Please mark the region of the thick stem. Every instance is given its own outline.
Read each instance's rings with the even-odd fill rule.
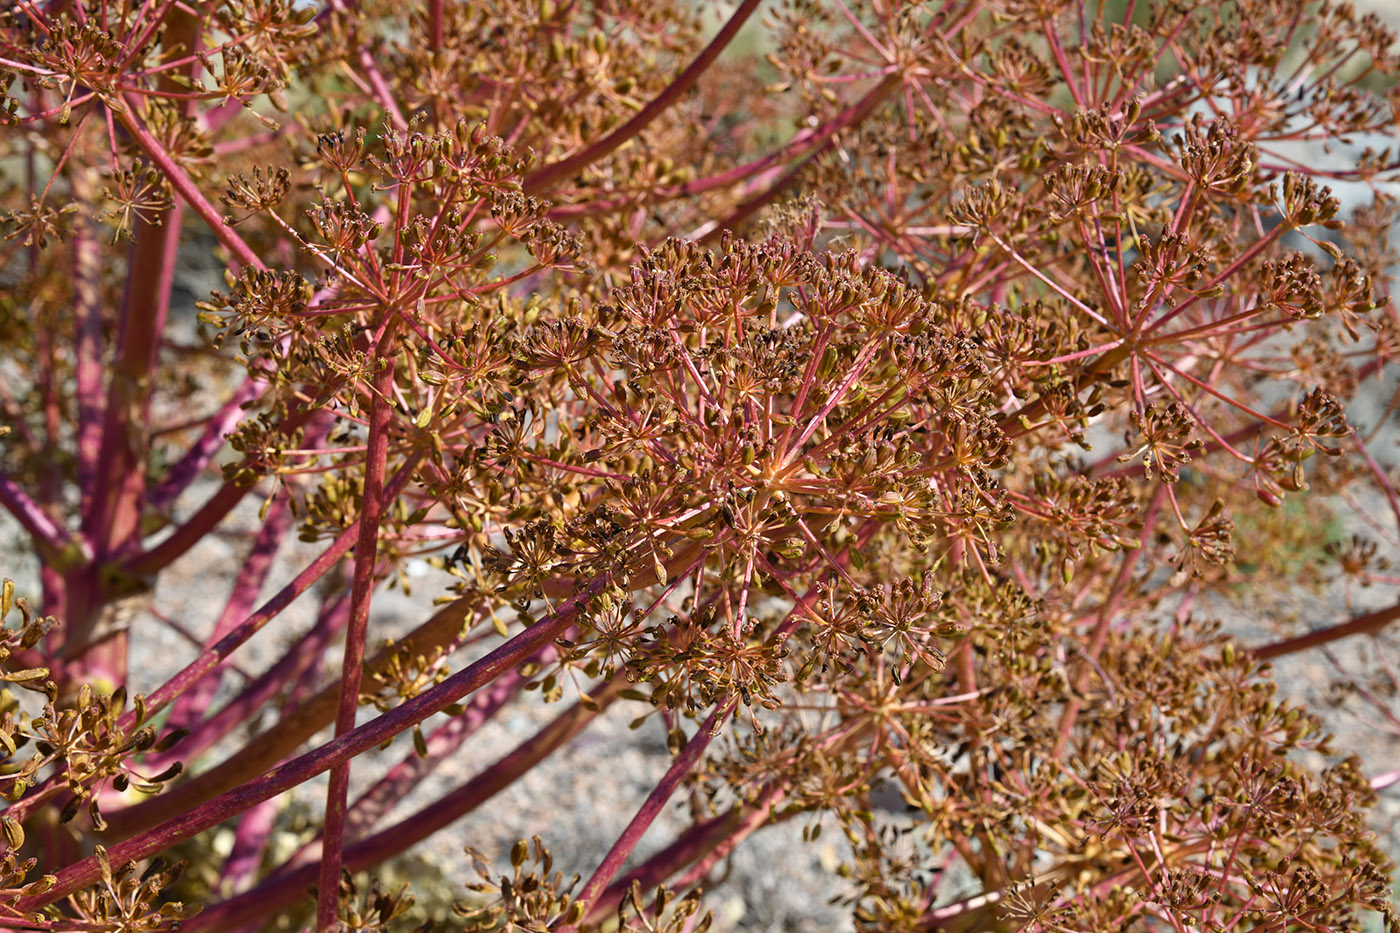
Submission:
[[[101,447],[91,490],[83,491],[93,506],[84,514],[83,531],[96,548],[99,560],[126,552],[139,544],[141,512],[146,489],[146,461],[150,445],[147,432],[153,373],[157,364],[161,334],[168,316],[182,211],[177,204],[156,224],[138,221],[130,254],[127,288],[123,303],[118,341],[105,405]],[[84,633],[74,630],[69,637],[83,637]]]
[[[432,51],[437,52],[442,48],[443,36],[443,0],[428,0],[428,32],[429,46]]]
[[[575,737],[617,698],[623,683],[620,678],[590,694],[599,708],[590,710],[577,703],[509,753],[448,794],[396,824],[346,847],[343,864],[353,872],[376,865],[443,829],[503,791],[541,761]],[[181,927],[187,933],[231,929],[262,918],[302,897],[316,876],[317,867],[310,863],[285,872],[276,872],[246,894],[208,908]]]
[[[497,678],[557,638],[569,627],[580,610],[608,587],[607,578],[599,578],[562,605],[551,618],[541,620],[477,662],[393,710],[259,778],[108,849],[109,861],[116,864],[145,859],[222,822],[299,785],[337,765],[385,742]],[[71,864],[57,873],[54,886],[44,893],[19,900],[15,908],[24,911],[38,910],[98,881],[102,876],[96,856]]]
[[[339,684],[333,684],[280,716],[276,725],[255,737],[229,758],[218,765],[169,788],[159,796],[106,815],[109,825],[108,838],[123,839],[154,826],[170,812],[187,810],[268,772],[321,729],[333,721],[338,704]],[[465,597],[445,607],[398,643],[414,653],[427,653],[448,643],[455,638],[474,603]],[[223,723],[215,736],[238,724],[240,709],[249,712],[262,702],[260,695],[235,701],[233,713],[222,712],[215,718]],[[387,661],[389,653],[381,652],[368,662],[371,669],[378,669]],[[348,621],[348,597],[334,613]],[[269,670],[269,682],[275,686],[283,682],[280,677],[273,681]],[[173,751],[183,751],[183,745],[177,745]]]
[[[74,381],[78,411],[76,439],[77,481],[81,496],[81,508],[85,512],[90,508],[102,440],[102,419],[103,321],[102,256],[93,220],[85,219],[76,224],[74,239],[74,287],[77,319],[74,337]],[[73,199],[78,203],[92,203],[94,183],[87,173],[73,172]]]
[[[415,750],[411,752],[354,802],[349,811],[348,827],[354,839],[362,837],[399,801],[439,765],[453,755],[464,743],[484,725],[492,721],[506,705],[521,694],[530,679],[513,670],[477,695],[462,714],[453,717],[425,738],[426,754],[421,756]],[[549,646],[542,654],[529,660],[546,666],[555,655],[553,646]]]

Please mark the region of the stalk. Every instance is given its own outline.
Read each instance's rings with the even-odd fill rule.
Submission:
[[[149,857],[295,787],[328,770],[388,740],[495,679],[558,637],[589,602],[606,589],[607,581],[601,577],[566,602],[549,619],[539,621],[485,657],[399,707],[303,755],[288,764],[107,849],[109,858],[114,865]],[[90,856],[57,872],[54,886],[43,894],[21,899],[15,906],[21,911],[39,910],[101,879],[99,859]]]
[[[448,794],[392,826],[350,844],[344,852],[344,866],[353,871],[371,867],[442,830],[510,786],[542,760],[573,739],[616,700],[623,683],[617,680],[589,691],[597,708],[575,704],[504,757],[483,768],[478,774]],[[208,908],[181,928],[189,933],[222,931],[264,918],[268,911],[283,908],[301,898],[316,876],[317,866],[310,864],[274,873],[248,893]]]
[[[585,916],[593,906],[682,781],[687,777],[736,705],[738,698],[730,697],[722,701],[689,740],[616,841],[578,895],[575,903],[582,904]],[[574,933],[579,925],[575,922],[559,927],[559,933]]]
[[[525,177],[523,187],[527,194],[537,194],[549,189],[562,180],[578,173],[591,164],[607,156],[638,135],[659,116],[681,99],[696,83],[713,62],[731,42],[748,19],[761,5],[762,0],[743,0],[716,36],[687,68],[636,115],[607,136],[570,156],[540,168]]]
[[[107,816],[110,837],[121,839],[151,828],[173,810],[184,810],[229,791],[273,768],[321,729],[333,722],[338,705],[339,685],[334,683],[281,715],[276,725],[253,738],[225,761],[166,790],[162,794]],[[475,603],[464,597],[444,607],[399,643],[417,654],[452,642],[461,629],[465,616]],[[381,652],[367,663],[375,669],[387,659],[387,653]],[[342,609],[334,610],[338,617],[342,611],[348,621],[348,597]],[[251,712],[253,699],[243,700],[237,701]],[[228,714],[227,724],[237,726],[234,714]]]
[[[358,706],[371,597],[376,584],[374,573],[380,525],[385,502],[383,492],[388,459],[390,410],[387,403],[395,381],[395,365],[385,354],[394,343],[397,317],[392,317],[379,338],[372,359],[382,367],[373,382],[359,531],[355,548],[356,559],[351,590],[351,607],[343,660],[335,732],[338,737],[353,729]],[[332,767],[327,797],[317,913],[317,930],[330,931],[337,923],[338,895],[350,769],[349,759]]]
[[[1363,634],[1375,636],[1400,617],[1400,602],[1387,608],[1362,614],[1345,623],[1341,623],[1250,649],[1256,659],[1264,661],[1293,654],[1349,637]]]

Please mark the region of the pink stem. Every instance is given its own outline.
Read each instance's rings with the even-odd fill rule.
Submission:
[[[82,494],[82,509],[85,514],[91,506],[90,498],[94,489],[101,444],[102,354],[104,324],[102,318],[102,260],[100,247],[90,221],[77,224],[74,240],[74,281],[77,321],[74,344],[74,376],[76,399],[78,404],[76,445],[77,449],[77,482]],[[75,172],[73,183],[75,201],[88,202],[93,196],[91,182],[79,172]]]
[[[145,426],[149,422],[151,377],[158,362],[161,333],[168,317],[182,214],[179,204],[168,210],[158,226],[141,220],[137,226],[128,264],[129,270],[116,351],[107,392],[101,442],[92,489],[83,492],[92,505],[84,514],[83,529],[98,551],[98,560],[139,547],[141,508],[145,495],[149,440]],[[80,632],[70,632],[69,638],[85,636]]]
[[[280,613],[315,582],[339,562],[349,550],[358,530],[357,520],[349,526],[324,552],[256,612],[149,696],[145,707],[147,719],[155,715],[177,699]],[[17,819],[23,820],[39,805],[66,789],[66,785],[50,782],[41,788],[34,790],[5,811]],[[396,496],[409,479],[417,460],[412,460],[402,468],[386,494]],[[137,725],[134,712],[128,712],[116,725],[119,730],[130,731]]]
[[[148,503],[154,509],[163,510],[169,507],[178,497],[210,464],[226,443],[226,435],[238,424],[245,411],[245,404],[260,396],[265,385],[249,377],[206,424],[201,436],[167,472],[164,479],[149,492]]]
[[[140,111],[135,101],[124,95],[125,110],[113,111],[114,115],[131,134],[140,147],[195,213],[203,219],[213,233],[239,262],[264,271],[266,266],[254,250],[229,226],[223,222],[223,216],[208,200],[162,143],[147,130],[136,115]]]
[[[772,201],[798,177],[809,162],[831,146],[835,135],[840,129],[859,124],[896,88],[902,85],[901,75],[894,73],[889,75],[861,99],[834,118],[818,131],[819,144],[805,152],[799,160],[766,189],[738,206],[726,217],[703,225],[690,235],[701,242],[709,242],[720,236],[723,230],[734,228]]]
[[[245,889],[260,873],[264,857],[280,808],[275,800],[267,800],[243,814],[235,831],[233,848],[224,865],[220,877],[221,884],[226,885],[226,889],[235,892]]]
[[[233,583],[231,594],[204,647],[209,648],[228,634],[237,621],[245,618],[251,613],[272,566],[278,550],[291,524],[290,500],[285,496],[279,496],[271,506],[265,522],[259,531],[253,545]],[[218,689],[222,674],[221,668],[216,668],[197,683],[177,701],[168,720],[169,727],[189,729],[208,707]],[[187,747],[181,749],[182,754],[189,755]]]
[[[125,569],[132,574],[154,574],[178,559],[203,540],[218,526],[253,487],[251,483],[227,481],[183,524],[149,550],[133,555],[125,564]]]
[[[60,555],[73,539],[64,531],[6,474],[0,472],[0,503],[21,525],[32,538],[36,548],[48,563],[62,563]]]

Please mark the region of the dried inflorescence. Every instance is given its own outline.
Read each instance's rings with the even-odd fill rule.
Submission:
[[[318,929],[397,929],[430,907],[354,877],[480,806],[625,698],[638,729],[660,724],[674,760],[592,875],[567,881],[541,838],[512,850],[509,875],[480,870],[453,923],[468,930],[703,929],[698,884],[749,833],[797,817],[810,840],[832,819],[845,836],[844,898],[861,930],[1338,928],[1386,905],[1387,860],[1364,821],[1374,796],[1361,761],[1335,755],[1315,718],[1276,695],[1267,669],[1198,617],[1225,597],[1335,581],[1386,590],[1397,530],[1376,519],[1369,538],[1321,542],[1335,496],[1400,504],[1365,411],[1348,404],[1383,385],[1400,350],[1400,321],[1388,290],[1397,170],[1395,36],[1351,7],[1259,1],[1076,6],[1063,0],[779,3],[751,37],[758,0],[743,0],[713,35],[685,4],[635,0],[397,6],[379,1],[22,6],[0,17],[5,158],[1,317],[5,343],[0,501],[33,542],[43,606],[4,636],[5,679],[39,691],[3,700],[7,808],[0,912],[40,927],[235,929],[310,915]],[[508,756],[410,819],[390,825],[386,812],[481,726],[531,694],[575,702]],[[246,497],[261,498],[256,530],[216,622],[199,634],[161,612],[163,574],[202,540],[229,532]],[[1258,647],[1265,659],[1320,646],[1342,676],[1332,695],[1388,714],[1389,661],[1355,676],[1325,645],[1392,622],[1394,607]],[[304,851],[288,858],[261,842],[281,794],[328,770],[326,809]],[[157,864],[139,881],[133,866],[242,815],[218,891]],[[439,612],[388,640],[370,606],[384,581],[407,588],[423,562],[444,572]],[[227,682],[232,653],[309,592],[320,610],[270,668]],[[133,647],[162,624],[199,647],[186,667],[146,697],[127,690]],[[623,869],[667,800],[689,787],[692,823],[673,843]],[[195,304],[174,283],[177,264],[215,249],[225,286]],[[174,736],[198,756],[256,721],[276,721],[219,762],[174,757]],[[260,604],[293,532],[317,551]],[[349,797],[350,763],[379,775],[371,793]],[[1372,203],[1345,209],[1335,182],[1369,190]],[[1325,167],[1290,146],[1311,141],[1334,157]],[[344,639],[331,681],[319,681],[327,650]]]

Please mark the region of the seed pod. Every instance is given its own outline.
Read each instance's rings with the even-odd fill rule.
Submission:
[[[179,728],[172,731],[160,739],[152,748],[155,752],[165,752],[189,735],[189,729]]]
[[[98,863],[101,876],[105,883],[110,887],[113,885],[113,873],[108,853],[105,847],[99,844],[95,846],[94,854]]]
[[[11,850],[19,850],[23,845],[25,838],[23,827],[14,817],[7,815],[3,817],[3,830],[5,838]]]
[[[70,822],[77,814],[82,805],[82,798],[76,796],[71,798],[61,811],[59,817],[60,824]]]
[[[57,881],[57,876],[48,874],[43,876],[39,879],[29,884],[24,886],[21,890],[22,895],[26,897],[38,896],[46,893],[56,885]]]

